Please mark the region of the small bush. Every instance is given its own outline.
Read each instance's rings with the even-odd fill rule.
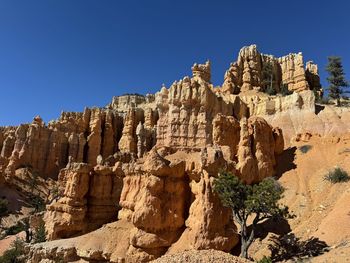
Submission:
[[[0,218],[5,215],[6,215],[6,214],[8,211],[8,202],[5,198],[1,198],[0,201]]]
[[[0,255],[0,263],[23,263],[25,262],[25,258],[24,243],[21,239],[17,238],[11,245],[11,248],[5,251],[1,257]]]
[[[293,92],[294,91],[290,91],[288,88],[288,84],[281,84],[280,88],[280,92],[282,96],[287,96],[292,94]]]
[[[33,193],[37,188],[37,187],[39,175],[37,172],[33,171],[32,170],[29,180],[28,185],[29,183],[30,191]]]
[[[41,197],[37,196],[33,196],[30,200],[30,203],[33,208],[34,208],[34,212],[36,213],[40,212],[45,211],[46,207],[46,205],[44,201]]]
[[[317,102],[321,104],[327,105],[331,104],[329,97],[324,97],[322,98]]]
[[[271,96],[278,94],[277,93],[274,87],[273,86],[269,86],[266,90],[265,93],[266,93]]]
[[[33,239],[33,243],[39,243],[47,241],[46,240],[45,225],[42,221],[41,224],[36,228]]]
[[[23,231],[24,231],[24,228],[21,222],[19,222],[15,225],[11,226],[5,230],[5,234],[6,236],[10,235],[14,235]]]
[[[264,256],[263,258],[256,262],[259,263],[272,263],[272,259],[269,257]]]
[[[299,150],[303,153],[304,153],[304,154],[308,152],[312,147],[311,145],[304,145],[300,147],[299,146]]]
[[[50,190],[50,196],[51,200],[49,201],[50,203],[55,200],[58,200],[61,196],[60,190],[58,186],[58,184],[57,186],[56,184],[52,186]]]
[[[346,182],[350,180],[350,177],[346,171],[339,167],[336,167],[336,168],[328,173],[324,178],[324,179],[329,181],[334,184],[337,183]]]

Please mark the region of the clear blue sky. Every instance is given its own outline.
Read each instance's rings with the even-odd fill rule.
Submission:
[[[342,57],[345,71],[350,80],[350,1],[346,0],[319,1],[307,0],[254,0],[249,1],[237,0],[210,0],[206,1],[152,0],[127,1],[111,0],[96,1],[84,0],[0,0],[0,125],[15,125],[25,122],[30,122],[35,115],[40,114],[46,121],[57,118],[62,110],[69,111],[82,111],[85,106],[103,106],[110,102],[112,96],[128,92],[149,93],[159,90],[162,83],[169,85],[175,80],[190,74],[190,67],[195,62],[204,62],[207,58],[212,61],[213,84],[218,85],[222,83],[224,73],[230,62],[235,60],[239,49],[244,45],[256,43],[261,52],[279,56],[292,52],[303,51],[306,60],[314,60],[319,66],[324,86],[325,84],[325,66],[328,55],[338,55]]]

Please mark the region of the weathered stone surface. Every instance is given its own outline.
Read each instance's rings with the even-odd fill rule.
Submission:
[[[27,166],[31,167],[37,171],[41,177],[45,178],[49,177],[53,178],[57,178],[59,171],[67,165],[69,159],[78,162],[87,162],[92,165],[96,165],[96,158],[100,154],[105,158],[115,153],[118,149],[118,141],[121,136],[121,132],[123,125],[123,118],[117,111],[94,108],[92,109],[87,109],[82,113],[63,112],[60,118],[56,121],[49,122],[47,127],[39,116],[35,117],[32,123],[4,129],[1,133],[1,157],[8,160],[0,164],[2,170],[13,171],[23,166]],[[10,162],[13,167],[6,169],[6,165]],[[5,177],[10,178],[14,174],[8,173]]]
[[[274,166],[276,165],[275,154],[280,153],[283,148],[283,144],[281,130],[274,130],[264,119],[257,117],[251,117],[249,120],[245,119],[241,119],[240,141],[238,147],[237,159],[238,157],[237,169],[242,180],[249,184],[260,181],[264,178],[274,175]]]
[[[234,159],[237,153],[239,140],[240,140],[240,127],[239,122],[238,120],[231,116],[227,116],[220,114],[219,114],[214,118],[213,123],[213,143],[217,145],[224,146],[228,146],[230,150],[230,159]]]
[[[285,56],[278,58],[271,55],[261,54],[258,50],[256,45],[251,45],[242,48],[238,55],[237,61],[231,63],[229,69],[225,72],[224,81],[221,89],[224,94],[235,94],[252,90],[261,91],[265,91],[267,87],[263,84],[264,76],[264,69],[268,63],[271,65],[272,83],[273,88],[278,92],[280,91],[282,86],[286,85],[289,90],[298,92],[311,89],[320,90],[321,88],[317,66],[312,62],[307,62],[306,67],[304,67],[303,56],[301,52],[297,53],[291,53]]]
[[[295,140],[296,136],[303,133],[318,134],[322,136],[329,136],[342,134],[347,132],[350,128],[349,122],[350,118],[350,109],[343,107],[335,107],[331,105],[315,105],[315,96],[313,91],[309,90],[301,91],[284,97],[278,96],[269,97],[261,93],[255,93],[240,95],[242,101],[246,103],[249,109],[250,115],[263,117],[271,126],[278,127],[283,130],[283,136],[285,145],[290,145],[291,141]]]
[[[233,110],[233,105],[225,102],[214,94],[212,87],[213,86],[201,78],[194,77],[192,78],[186,77],[173,85],[168,89],[164,88],[156,94],[156,101],[159,114],[159,119],[157,125],[157,145],[160,146],[164,145],[176,148],[200,148],[212,143],[212,121],[218,112],[227,115],[234,115]]]
[[[185,220],[185,211],[188,198],[189,188],[186,186],[184,162],[176,163],[171,163],[159,155],[154,148],[147,155],[143,163],[137,163],[126,165],[123,169],[126,175],[120,200],[120,204],[122,208],[119,214],[119,219],[123,219],[132,222],[135,228],[130,235],[130,241],[129,257],[135,259],[141,256],[145,260],[150,256],[154,258],[164,253],[166,249],[178,238]],[[152,253],[148,256],[145,256],[148,252]]]
[[[165,158],[160,155],[156,149],[152,149],[143,159],[131,164],[125,164],[123,169],[126,175],[120,202],[122,208],[119,213],[119,219],[131,222],[135,226],[130,235],[130,246],[126,257],[133,262],[143,262],[158,257],[163,254],[171,247],[171,251],[180,251],[194,247],[198,249],[213,248],[229,251],[237,242],[237,235],[230,214],[230,210],[223,208],[211,188],[213,178],[206,172],[215,173],[226,161],[215,151],[210,148],[206,155],[201,160],[199,153],[195,153],[195,159],[191,159],[192,153],[178,152]],[[186,241],[186,246],[176,244],[177,239]],[[191,191],[194,195],[194,202],[190,204]],[[191,215],[185,223],[187,214]]]
[[[121,140],[119,141],[119,145],[118,145],[121,152],[125,152],[136,153],[137,151],[137,145],[134,130],[136,130],[136,124],[137,126],[136,119],[136,113],[134,109],[129,109],[129,110],[125,118],[125,123],[122,134]]]
[[[297,53],[299,54],[290,54],[286,56],[282,57],[278,59],[281,66],[282,72],[282,83],[288,85],[288,89],[292,91],[300,91],[307,90],[310,88],[309,84],[306,80],[305,70],[304,66],[303,57],[301,52]]]
[[[241,70],[241,91],[245,91],[255,89],[260,89],[261,83],[261,77],[262,65],[261,56],[257,49],[256,45],[252,45],[250,46],[244,47],[240,50],[237,61],[238,66]]]
[[[192,69],[193,78],[198,80],[200,79],[206,82],[210,83],[211,81],[211,66],[210,61],[208,61],[204,64],[199,64],[195,63],[192,67],[191,69]]]
[[[212,186],[214,177],[210,177],[207,172],[203,172],[199,182],[191,181],[190,185],[192,193],[194,194],[194,200],[189,209],[189,216],[186,222],[186,229],[182,234],[179,240],[169,249],[168,253],[173,253],[190,249],[213,249],[225,251],[230,251],[238,242],[237,230],[232,220],[230,208],[223,208],[217,196],[213,193]]]
[[[82,113],[64,112],[59,119],[45,125],[39,116],[32,123],[0,129],[0,145],[1,149],[0,170],[8,178],[20,173],[21,166],[31,165],[44,178],[58,176],[59,189],[62,196],[49,205],[45,217],[48,236],[51,240],[83,234],[118,219],[128,224],[126,243],[115,261],[140,262],[148,261],[166,253],[171,253],[188,249],[215,249],[229,251],[237,244],[237,233],[229,210],[221,206],[212,189],[212,182],[222,168],[232,171],[247,183],[253,183],[275,174],[276,156],[282,153],[288,140],[300,133],[308,132],[313,135],[316,130],[327,132],[339,131],[350,120],[345,109],[326,107],[316,113],[314,92],[308,89],[318,89],[317,68],[314,64],[308,63],[305,71],[301,54],[293,54],[280,58],[259,53],[255,45],[242,48],[236,62],[232,63],[225,75],[223,86],[215,89],[211,83],[210,63],[196,64],[192,67],[192,77],[187,77],[175,82],[168,88],[164,86],[154,95],[127,95],[115,98],[107,107],[86,109]],[[272,63],[273,84],[277,92],[284,83],[295,93],[288,96],[270,96],[262,92],[266,87],[262,86],[262,72],[267,63]],[[98,250],[89,252],[76,250],[74,256],[94,260],[103,260],[112,258]],[[332,121],[332,127],[325,125],[328,120]]]
[[[148,104],[154,102],[155,98],[153,94],[148,94],[145,96],[138,94],[129,94],[131,95],[127,95],[117,96],[112,98],[112,102],[108,105],[109,108],[124,112],[126,112],[129,108],[133,108],[137,107],[142,108]]]
[[[62,197],[48,206],[44,219],[46,226],[47,235],[48,239],[52,239],[65,238],[82,234],[95,229],[105,223],[110,222],[116,219],[118,210],[116,204],[118,203],[122,186],[122,179],[114,173],[110,167],[99,165],[92,169],[90,165],[83,163],[69,163],[67,167],[61,171],[59,178],[59,186],[63,189]]]
[[[66,175],[61,177],[64,181],[64,190],[62,198],[47,207],[47,211],[44,217],[46,232],[47,230],[47,238],[50,239],[66,238],[71,236],[83,234],[86,230],[87,226],[87,221],[84,220],[87,212],[87,201],[86,196],[89,189],[90,166],[82,163],[73,163],[62,172]]]
[[[280,113],[286,112],[290,110],[298,111],[305,110],[315,112],[315,99],[314,95],[312,91],[302,91],[304,92],[294,93],[288,96],[276,96],[270,97],[263,93],[247,93],[240,95],[242,101],[245,102],[249,110],[250,116],[268,116],[266,115],[276,116]]]
[[[321,98],[323,95],[323,90],[321,86],[320,79],[318,71],[318,65],[316,64],[312,61],[308,61],[306,64],[306,69],[305,71],[306,75],[306,79],[311,89],[318,92]]]
[[[229,68],[225,73],[224,78],[224,82],[222,86],[222,92],[226,94],[238,94],[240,91],[241,82],[240,77],[241,76],[240,69],[236,61],[235,63],[231,63]]]

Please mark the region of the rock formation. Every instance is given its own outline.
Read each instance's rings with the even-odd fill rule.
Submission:
[[[243,47],[240,51],[236,62],[231,63],[229,68],[226,72],[224,78],[224,82],[222,86],[222,91],[226,94],[237,94],[242,91],[243,92],[251,90],[263,91],[267,88],[263,86],[264,68],[267,64],[271,64],[272,83],[274,88],[278,93],[283,85],[286,85],[289,90],[299,92],[305,90],[314,89],[319,90],[321,86],[316,65],[311,62],[307,62],[305,68],[303,60],[303,56],[301,52],[296,54],[294,53],[278,58],[271,55],[260,54],[256,45],[250,45],[252,46]]]
[[[229,170],[238,176],[246,183],[254,183],[275,174],[277,156],[283,152],[285,146],[293,136],[310,128],[324,126],[324,120],[332,114],[326,110],[316,115],[314,90],[320,90],[317,66],[309,61],[304,69],[302,53],[290,54],[281,58],[259,53],[256,45],[241,48],[236,62],[232,62],[225,75],[222,87],[215,88],[211,82],[211,65],[209,61],[204,64],[193,64],[192,76],[176,81],[168,88],[164,86],[155,95],[149,94],[145,96],[134,94],[114,97],[111,103],[103,108],[87,108],[81,113],[63,112],[58,120],[45,124],[40,117],[35,117],[31,124],[0,128],[0,172],[9,185],[14,182],[20,168],[31,167],[44,179],[52,178],[58,181],[60,196],[47,206],[45,217],[47,236],[50,240],[71,237],[87,233],[113,221],[125,222],[127,229],[123,229],[123,248],[117,246],[118,260],[112,261],[111,254],[100,253],[93,260],[107,259],[113,262],[145,262],[165,254],[175,253],[190,249],[213,249],[229,251],[238,243],[238,235],[229,209],[223,207],[212,189],[213,180],[221,169]],[[267,88],[263,84],[263,72],[267,65],[271,65],[273,86],[279,92],[283,84],[294,94],[287,96],[270,96],[262,92]],[[350,115],[343,114],[344,118],[336,122],[344,122],[350,119]],[[311,120],[303,121],[302,116],[309,116]],[[32,255],[44,255],[39,250]],[[79,257],[77,249],[74,256]]]
[[[66,168],[61,170],[59,177],[59,185],[63,191],[62,197],[55,201],[47,207],[47,211],[44,218],[48,238],[51,239],[65,238],[82,234],[95,229],[106,223],[111,221],[117,218],[118,207],[117,205],[119,200],[122,187],[122,182],[121,175],[113,172],[111,168],[103,165],[98,165],[93,168],[88,164],[84,163],[69,163]]]
[[[159,119],[157,125],[157,139],[156,146],[164,145],[169,147],[198,149],[212,143],[212,138],[211,134],[212,128],[212,121],[216,114],[221,113],[225,115],[234,116],[234,110],[233,104],[224,102],[221,98],[216,96],[211,85],[203,79],[196,75],[192,78],[186,77],[178,82],[174,82],[168,90],[164,88],[156,94],[156,101],[159,114]]]
[[[164,254],[166,250],[180,235],[185,221],[186,208],[189,196],[189,188],[186,184],[184,162],[172,163],[160,156],[155,149],[149,152],[143,163],[126,164],[124,168],[126,175],[120,201],[121,209],[119,215],[119,219],[123,219],[132,222],[134,228],[130,235],[130,246],[128,252],[129,257],[134,258],[135,262],[141,259],[152,259]]]
[[[282,72],[282,83],[288,85],[288,89],[292,91],[299,91],[306,90],[310,88],[309,84],[306,80],[305,70],[304,65],[302,53],[301,52],[297,54],[290,54],[286,56],[279,58],[278,60],[281,66]]]

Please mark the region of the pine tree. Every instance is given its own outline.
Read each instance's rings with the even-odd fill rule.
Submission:
[[[36,227],[35,232],[33,238],[33,243],[38,243],[45,242],[46,240],[46,233],[45,226],[44,222],[41,222],[37,228]]]
[[[262,74],[262,85],[264,88],[265,92],[269,95],[276,95],[276,91],[273,85],[274,78],[273,75],[273,66],[271,62],[270,61],[266,61],[268,62],[263,63]]]
[[[337,106],[340,106],[340,100],[341,96],[345,93],[344,88],[349,87],[349,83],[346,81],[341,59],[341,57],[331,56],[332,57],[328,57],[328,64],[326,68],[326,69],[329,74],[330,75],[326,78],[330,85],[329,85],[328,91],[329,89],[329,97],[336,100],[337,102]]]
[[[222,172],[214,181],[214,190],[218,195],[224,207],[231,208],[234,220],[240,225],[241,231],[241,257],[248,258],[248,250],[250,246],[255,238],[255,233],[258,223],[270,218],[286,218],[289,216],[288,207],[282,206],[278,202],[282,198],[284,189],[272,178],[266,178],[259,183],[251,186],[243,183],[239,178],[228,172]],[[252,216],[252,222],[249,228],[248,226],[248,218]]]

